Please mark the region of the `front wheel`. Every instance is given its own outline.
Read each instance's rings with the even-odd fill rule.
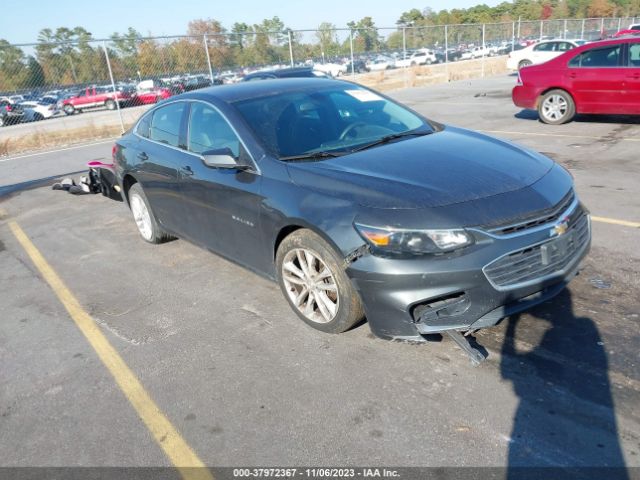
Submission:
[[[349,329],[364,318],[364,312],[360,298],[344,270],[341,259],[335,252],[333,248],[318,235],[306,228],[294,232],[284,239],[277,250],[276,263],[279,285],[290,306],[303,321],[315,329],[328,333],[340,333]]]
[[[147,198],[141,186],[136,182],[129,190],[128,195],[129,205],[139,232],[143,239],[148,242],[155,244],[162,243],[172,238],[161,229],[152,211]]]
[[[66,115],[71,115],[75,113],[75,108],[73,105],[69,104],[68,104],[63,107],[63,110]]]
[[[110,99],[105,102],[105,105],[108,110],[112,110],[116,109],[116,104],[114,100]]]
[[[566,91],[557,89],[548,92],[541,97],[538,106],[538,112],[541,121],[547,124],[557,125],[569,122],[575,115],[575,104],[571,96]]]

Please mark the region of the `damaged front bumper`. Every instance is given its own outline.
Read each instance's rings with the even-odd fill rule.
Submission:
[[[578,206],[573,214],[571,227],[561,234],[551,232],[547,226],[519,234],[499,237],[478,231],[474,233],[478,239],[473,247],[448,255],[407,258],[387,258],[369,254],[357,258],[347,267],[347,272],[361,295],[371,330],[376,336],[391,339],[422,341],[425,334],[450,331],[471,331],[495,325],[503,318],[529,308],[551,298],[561,291],[578,272],[580,262],[589,251],[591,238],[590,218],[586,212]]]

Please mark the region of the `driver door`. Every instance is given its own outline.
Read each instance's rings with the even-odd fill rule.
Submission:
[[[260,211],[262,200],[260,189],[262,178],[255,168],[245,171],[237,169],[215,168],[206,166],[200,154],[212,150],[228,148],[236,158],[245,164],[253,164],[239,137],[219,110],[210,104],[198,101],[191,103],[187,141],[187,148],[190,153],[182,158],[183,163],[179,166],[181,195],[186,215],[182,231],[191,241],[251,267],[264,264],[265,246],[260,234]]]

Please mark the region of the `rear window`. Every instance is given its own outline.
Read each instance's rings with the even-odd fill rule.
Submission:
[[[152,119],[150,133],[150,139],[173,146],[178,148],[181,127],[183,116],[186,106],[185,102],[176,102],[155,110]]]
[[[615,67],[619,66],[620,62],[621,49],[621,45],[608,46],[610,47],[596,48],[585,51],[573,58],[569,63],[569,67],[588,68],[592,68],[601,67],[599,68]]]

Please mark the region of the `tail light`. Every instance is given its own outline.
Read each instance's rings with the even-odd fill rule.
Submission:
[[[7,112],[11,112],[13,109],[11,105],[9,104],[7,104],[5,108]]]

